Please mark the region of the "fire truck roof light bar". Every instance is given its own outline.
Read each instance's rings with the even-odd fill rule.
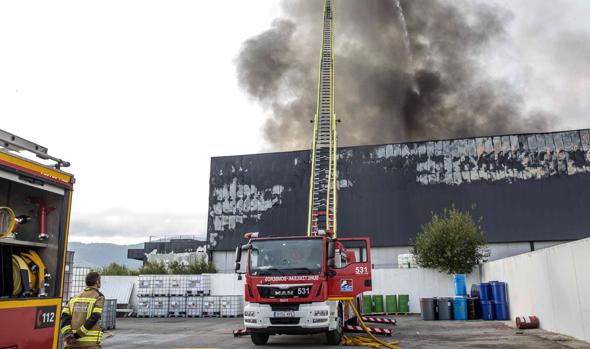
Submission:
[[[258,238],[259,234],[259,232],[249,232],[251,233],[247,233],[244,235],[245,239],[256,238]]]
[[[15,135],[6,131],[0,129],[0,146],[8,150],[18,152],[23,151],[27,151],[34,154],[39,158],[46,160],[51,160],[56,162],[55,167],[58,169],[62,167],[69,167],[70,163],[66,161],[52,156],[48,154],[48,148],[42,146]]]

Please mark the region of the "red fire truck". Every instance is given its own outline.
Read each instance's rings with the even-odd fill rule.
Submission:
[[[69,221],[74,179],[72,175],[62,171],[60,168],[70,166],[67,162],[49,155],[46,148],[4,131],[0,130],[0,348],[19,349],[48,349],[57,347],[59,322],[61,307]],[[20,156],[26,153],[33,154],[42,160],[36,161]]]
[[[333,0],[324,0],[322,48],[320,55],[317,108],[314,120],[314,133],[311,154],[308,227],[307,236],[279,237],[264,237],[248,234],[249,243],[236,249],[236,271],[240,270],[242,251],[247,251],[246,270],[244,325],[256,345],[266,344],[271,334],[299,334],[326,333],[328,344],[336,345],[340,343],[345,323],[354,322],[356,312],[348,306],[360,306],[359,298],[362,293],[371,290],[371,275],[370,242],[368,238],[336,238],[337,219],[337,157],[336,116],[334,108]]]
[[[236,260],[241,260],[243,250],[246,254],[246,272],[244,322],[253,342],[258,345],[266,344],[271,334],[303,334],[326,333],[328,344],[339,345],[342,336],[344,324],[355,322],[354,312],[345,301],[352,300],[360,307],[359,295],[371,289],[371,272],[370,243],[368,238],[332,238],[320,235],[297,237],[260,237],[252,234],[247,244],[237,249]],[[236,270],[241,267],[237,261]]]

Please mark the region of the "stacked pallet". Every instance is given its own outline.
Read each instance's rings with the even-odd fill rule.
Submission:
[[[137,317],[237,317],[243,315],[243,301],[242,296],[211,296],[210,275],[139,275],[137,291],[138,301],[136,311]]]

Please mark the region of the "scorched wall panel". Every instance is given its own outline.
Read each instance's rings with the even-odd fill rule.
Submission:
[[[439,212],[453,205],[462,209],[471,209],[475,217],[483,217],[483,226],[490,242],[551,241],[571,240],[590,236],[590,220],[585,219],[589,212],[590,184],[590,134],[588,130],[555,133],[516,135],[344,148],[339,150],[339,191],[338,236],[370,236],[375,246],[406,246],[430,217],[431,212]],[[228,250],[243,242],[243,233],[257,231],[267,235],[301,235],[306,233],[309,190],[309,151],[235,156],[212,158],[211,168],[208,229],[208,241],[213,249]]]

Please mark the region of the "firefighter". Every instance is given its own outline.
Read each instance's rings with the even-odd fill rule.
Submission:
[[[103,332],[100,326],[100,320],[105,299],[102,293],[98,290],[101,285],[101,278],[99,273],[95,272],[89,272],[85,279],[86,287],[83,292],[76,296],[72,297],[64,308],[62,314],[61,330],[66,344],[65,348],[75,348],[100,349]]]

